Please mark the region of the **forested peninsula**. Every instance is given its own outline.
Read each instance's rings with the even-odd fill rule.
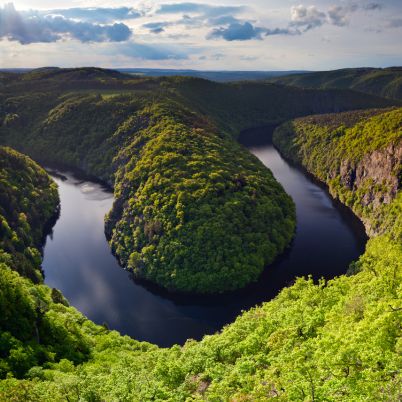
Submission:
[[[311,114],[390,105],[395,102],[347,90],[306,90],[263,83],[220,84],[189,77],[135,78],[114,71],[90,68],[76,69],[50,69],[38,69],[25,74],[10,74],[3,79],[1,116],[3,120],[0,141],[46,164],[54,163],[80,168],[114,186],[116,202],[106,221],[106,231],[113,251],[122,265],[131,270],[136,277],[149,280],[167,289],[185,292],[212,293],[235,289],[257,279],[263,268],[285,249],[293,236],[295,225],[294,206],[281,187],[261,163],[233,141],[242,129],[286,120],[293,117]]]
[[[400,352],[402,249],[401,235],[400,158],[402,115],[398,102],[346,90],[306,90],[263,83],[218,84],[191,78],[136,79],[105,70],[91,69],[64,70],[46,69],[20,75],[1,75],[0,143],[14,147],[42,163],[78,167],[114,186],[116,202],[106,221],[106,232],[115,255],[134,273],[173,290],[204,292],[235,289],[256,278],[263,268],[288,245],[295,228],[294,204],[270,173],[256,158],[234,140],[242,129],[288,121],[276,130],[273,141],[283,154],[329,185],[330,191],[362,218],[371,237],[365,253],[349,269],[348,274],[327,282],[301,278],[269,302],[244,313],[218,334],[167,349],[130,339],[89,321],[66,301],[61,293],[42,284],[40,245],[48,221],[57,213],[58,199],[55,185],[39,165],[9,148],[1,148],[0,315],[0,400],[89,400],[136,400],[140,401],[241,400],[397,400],[400,396]],[[205,254],[199,251],[208,240],[219,244]]]

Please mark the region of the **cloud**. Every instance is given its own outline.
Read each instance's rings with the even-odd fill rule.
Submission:
[[[290,28],[278,28],[270,29],[266,28],[265,30],[265,34],[266,36],[281,35],[300,35],[301,33],[299,30]]]
[[[238,23],[241,21],[231,15],[222,15],[224,16],[213,17],[208,19],[207,21],[208,25],[212,26],[225,25],[229,24]]]
[[[59,15],[69,19],[77,19],[83,21],[100,23],[104,24],[113,22],[117,21],[128,20],[138,18],[142,16],[142,13],[132,8],[128,7],[121,7],[117,8],[80,8],[58,9],[49,11],[45,11],[37,12],[35,13],[42,15]]]
[[[176,40],[180,40],[185,39],[190,37],[190,35],[188,34],[183,34],[177,33],[179,34],[173,34],[165,35],[170,39],[172,39],[176,41]]]
[[[221,53],[216,53],[208,56],[204,55],[198,57],[198,60],[203,60],[201,61],[208,60],[219,61],[225,58],[226,56],[225,54]]]
[[[147,29],[152,33],[158,34],[165,31],[165,28],[173,24],[170,22],[164,21],[160,21],[162,22],[152,22],[144,24],[141,26]]]
[[[156,14],[181,14],[181,18],[164,25],[164,27],[176,25],[183,25],[188,28],[214,27],[222,25],[241,23],[245,22],[234,17],[237,14],[247,9],[245,6],[215,6],[206,4],[187,2],[182,3],[168,4],[162,4],[156,12]]]
[[[164,45],[151,45],[135,43],[124,43],[126,44],[115,45],[110,49],[110,53],[116,53],[124,55],[133,58],[158,61],[163,60],[183,60],[188,59],[188,49],[185,51],[181,48],[174,46],[162,44]]]
[[[243,21],[231,16],[224,16],[208,20],[225,26],[214,29],[206,38],[213,39],[221,38],[228,41],[260,39],[264,36],[285,35],[298,35],[328,23],[333,25],[344,26],[349,23],[349,15],[357,9],[357,5],[351,5],[346,7],[336,6],[331,7],[327,13],[319,10],[316,6],[308,6],[301,5],[291,7],[291,20],[287,27],[277,28],[255,27],[251,22]]]
[[[389,20],[386,25],[387,28],[398,28],[402,27],[402,18],[393,18]]]
[[[306,32],[312,29],[320,27],[326,23],[340,27],[345,26],[349,24],[351,14],[358,10],[358,7],[355,3],[347,6],[334,6],[330,7],[327,13],[319,10],[316,6],[303,6],[305,5],[293,6],[291,9],[291,21],[289,25],[291,27],[295,27],[302,30],[302,32]],[[375,3],[370,3],[373,8]]]
[[[363,6],[364,11],[365,10],[372,11],[377,10],[381,10],[383,7],[383,5],[379,3],[376,3],[372,2],[374,3],[369,3]]]
[[[156,10],[156,14],[180,14],[182,15],[175,20],[154,22],[150,22],[143,25],[143,27],[149,29],[150,32],[158,34],[164,32],[167,27],[172,26],[184,26],[187,28],[191,28],[214,27],[239,23],[244,23],[244,21],[237,19],[234,15],[246,9],[244,6],[214,6],[206,4],[186,2],[185,3],[167,4],[163,4]]]
[[[240,60],[247,61],[255,61],[259,59],[259,57],[255,56],[240,56]]]
[[[217,39],[221,38],[227,41],[261,40],[263,36],[286,35],[299,35],[302,33],[298,30],[293,28],[276,28],[272,29],[263,27],[255,27],[249,22],[236,22],[230,24],[226,27],[221,27],[215,29],[207,35],[207,39]]]
[[[42,16],[38,15],[28,16],[16,11],[12,3],[8,3],[0,11],[0,38],[6,38],[12,41],[17,41],[23,44],[37,43],[42,42],[46,43],[55,42],[67,36],[78,40],[82,42],[120,42],[129,39],[133,32],[124,23],[116,23],[108,25],[103,25],[87,22],[77,21],[60,16]]]
[[[196,3],[179,3],[175,4],[162,4],[155,14],[182,14],[176,21],[151,22],[143,25],[144,28],[148,28],[153,33],[159,33],[164,32],[166,27],[173,26],[184,26],[187,28],[195,28],[210,27],[225,26],[239,24],[243,25],[245,21],[239,19],[232,15],[247,9],[242,6],[214,6],[206,4]],[[224,28],[220,29],[227,29],[230,27]]]
[[[214,6],[206,4],[186,2],[182,2],[184,3],[166,4],[161,5],[157,12],[159,14],[175,14],[184,13],[188,14],[191,13],[202,14],[206,16],[213,17],[224,15],[232,15],[240,12],[246,9],[244,6]]]
[[[345,26],[349,24],[349,18],[350,14],[356,11],[358,7],[355,5],[353,5],[348,7],[336,6],[331,7],[328,12],[328,19],[330,24],[335,25],[341,27]]]
[[[158,14],[182,14],[181,18],[175,21],[163,22],[151,22],[143,25],[144,28],[148,28],[150,32],[158,34],[164,32],[167,27],[174,26],[183,25],[188,28],[217,27],[207,34],[206,39],[223,39],[227,41],[240,41],[261,39],[265,36],[278,35],[293,35],[300,34],[300,31],[293,27],[277,28],[268,28],[256,26],[251,22],[233,16],[248,9],[243,6],[215,6],[199,3],[183,2],[185,3],[164,4],[155,12]]]
[[[210,32],[208,36],[209,39],[220,38],[220,37],[228,41],[241,41],[253,39],[262,39],[262,35],[267,31],[263,28],[255,27],[249,22],[240,23],[236,22],[230,24],[226,27],[217,28]]]
[[[224,59],[226,57],[225,54],[221,53],[216,53],[210,56],[211,61],[212,60],[214,60],[218,61]]]
[[[334,25],[339,26],[344,26],[348,24],[349,23],[347,11],[342,7],[340,6],[334,6],[329,9],[328,14],[329,22]]]
[[[301,28],[305,32],[312,29],[323,25],[326,21],[326,14],[320,11],[314,6],[309,6],[299,5],[291,7],[291,21],[290,25],[296,27]]]

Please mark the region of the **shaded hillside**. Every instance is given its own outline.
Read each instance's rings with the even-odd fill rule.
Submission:
[[[317,88],[326,89],[331,88],[346,89],[346,88],[383,97],[402,100],[402,67],[392,67],[383,69],[367,68],[346,69],[293,75],[270,79],[274,82],[285,85],[295,86],[303,88]]]
[[[275,144],[286,157],[303,166],[312,174],[327,184],[332,195],[338,198],[355,212],[364,222],[368,232],[372,235],[385,232],[389,225],[388,219],[395,219],[397,225],[402,227],[400,201],[396,198],[402,186],[402,109],[380,110],[382,109],[315,116],[297,119],[284,124],[275,131],[273,139]]]
[[[130,77],[115,70],[105,69],[93,67],[71,68],[66,68],[49,67],[45,68],[41,68],[30,71],[19,76],[22,81],[41,80],[56,80],[60,79],[64,81],[89,80],[102,80],[118,79],[120,80],[129,79]]]
[[[226,128],[235,138],[241,130],[252,127],[281,122],[293,117],[321,113],[337,112],[375,107],[384,107],[402,103],[395,100],[389,100],[345,89],[340,90],[336,89],[322,90],[296,88],[267,83],[249,82],[243,82],[228,84],[220,84],[207,81],[191,79],[175,80],[174,91],[179,94],[180,101],[187,106],[197,110],[218,122],[221,128]]]
[[[181,69],[168,69],[146,68],[117,68],[116,71],[136,77],[156,77],[177,76],[196,77],[218,82],[224,82],[260,80],[289,75],[292,74],[304,73],[306,71],[300,70],[280,71],[274,70],[270,71],[242,70],[237,71],[229,70],[203,70]],[[24,68],[11,68],[7,69],[0,69],[0,73],[18,73],[18,74],[31,72],[36,69]],[[43,67],[42,69],[52,69],[52,67]]]
[[[10,260],[14,269],[34,282],[38,282],[42,279],[40,270],[41,258],[40,253],[45,225],[56,213],[58,201],[57,187],[49,178],[45,171],[28,158],[8,148],[0,147],[0,260]]]
[[[117,150],[148,122],[141,119],[133,126],[138,111],[154,103],[180,104],[182,108],[198,114],[203,119],[216,125],[220,135],[228,134],[234,138],[245,128],[281,122],[294,117],[318,113],[334,112],[373,107],[387,107],[398,102],[346,90],[308,90],[263,83],[220,84],[200,79],[183,77],[157,78],[131,78],[109,70],[86,69],[39,69],[26,74],[20,74],[17,81],[13,80],[0,91],[0,141],[18,149],[45,163],[58,162],[81,168],[113,184],[111,176],[117,168],[112,162]]]

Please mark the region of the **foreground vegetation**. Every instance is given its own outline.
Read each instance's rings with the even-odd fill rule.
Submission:
[[[41,283],[39,242],[46,224],[59,204],[55,187],[44,171],[28,158],[8,148],[0,148],[0,379],[0,401],[195,401],[315,400],[345,401],[396,401],[401,399],[401,313],[402,240],[399,145],[402,120],[401,108],[309,117],[286,124],[275,133],[275,143],[289,157],[332,186],[331,191],[361,216],[372,236],[362,257],[350,267],[348,275],[315,284],[311,278],[300,278],[271,301],[247,311],[217,334],[166,349],[130,339],[91,322],[69,305],[60,292]],[[164,81],[160,93],[106,96],[92,93],[16,93],[19,84],[2,92],[0,141],[22,148],[34,155],[57,159],[114,182],[116,202],[106,225],[113,249],[135,270],[144,271],[144,261],[164,278],[151,278],[171,287],[191,284],[180,272],[176,281],[169,263],[189,237],[196,260],[204,257],[198,250],[211,238],[223,243],[205,256],[216,281],[242,271],[245,260],[248,273],[253,271],[254,258],[248,259],[251,249],[262,260],[284,245],[294,226],[293,205],[269,172],[231,138],[237,130],[251,125],[248,117],[260,123],[273,122],[273,116],[254,101],[269,93],[265,87],[215,86],[222,91],[211,94],[197,81],[169,84]],[[288,110],[287,117],[353,107],[353,97],[342,103],[344,96],[312,91],[298,110]],[[228,250],[234,252],[240,266],[232,259],[227,270],[215,262]],[[229,100],[240,90],[244,95],[244,108],[229,124],[226,119],[243,103]],[[388,102],[372,98],[360,98],[361,106],[389,106]],[[276,224],[260,230],[260,224],[268,215]],[[217,102],[227,97],[229,110]],[[56,85],[40,79],[41,88]],[[242,250],[237,241],[240,237],[248,246]],[[168,257],[168,261],[152,259],[153,255]]]

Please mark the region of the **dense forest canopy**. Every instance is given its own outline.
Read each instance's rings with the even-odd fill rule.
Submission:
[[[295,225],[295,212],[293,203],[270,173],[259,161],[230,139],[219,137],[214,128],[197,121],[197,117],[177,106],[173,114],[169,107],[154,105],[147,111],[150,119],[148,126],[137,134],[135,141],[124,152],[127,156],[127,163],[117,171],[115,193],[115,205],[107,220],[108,234],[111,238],[112,249],[123,263],[137,276],[150,280],[169,289],[213,293],[237,288],[257,279],[263,268],[282,252],[293,236]]]
[[[2,258],[12,261],[13,266],[21,275],[29,278],[34,282],[40,282],[42,277],[40,271],[41,256],[39,250],[42,244],[45,227],[46,223],[54,216],[58,201],[57,187],[43,170],[30,159],[8,148],[0,147],[0,245]]]
[[[240,84],[227,86],[199,80],[175,78],[150,81],[156,91],[149,91],[142,81],[142,89],[126,91],[88,89],[77,91],[77,77],[68,92],[61,88],[60,77],[50,79],[30,79],[25,93],[13,81],[1,91],[0,140],[42,160],[79,167],[115,185],[116,203],[107,220],[107,231],[116,254],[141,271],[144,263],[167,276],[151,279],[172,288],[191,283],[184,274],[176,283],[168,262],[161,267],[153,255],[171,257],[181,248],[172,239],[177,236],[183,245],[190,235],[192,252],[217,231],[222,247],[206,257],[213,262],[223,251],[239,252],[236,236],[250,243],[229,266],[241,272],[243,262],[248,263],[246,273],[254,272],[248,252],[257,254],[259,267],[287,244],[294,227],[293,203],[272,176],[246,149],[232,141],[240,129],[315,113],[382,107],[388,108],[313,116],[287,122],[274,133],[274,142],[284,154],[329,185],[332,193],[358,213],[372,237],[363,256],[349,268],[348,274],[327,282],[300,278],[271,301],[244,313],[220,333],[167,349],[130,339],[89,321],[67,303],[60,292],[41,284],[39,242],[47,221],[58,207],[56,187],[36,162],[8,148],[0,148],[1,200],[0,271],[0,401],[119,400],[149,401],[232,400],[396,400],[400,399],[402,239],[400,178],[401,108],[389,108],[396,103],[348,91],[287,90],[280,86]],[[210,274],[222,279],[231,272],[212,265]],[[268,216],[271,224],[259,233],[260,222]],[[225,224],[230,224],[228,234],[218,230]]]

